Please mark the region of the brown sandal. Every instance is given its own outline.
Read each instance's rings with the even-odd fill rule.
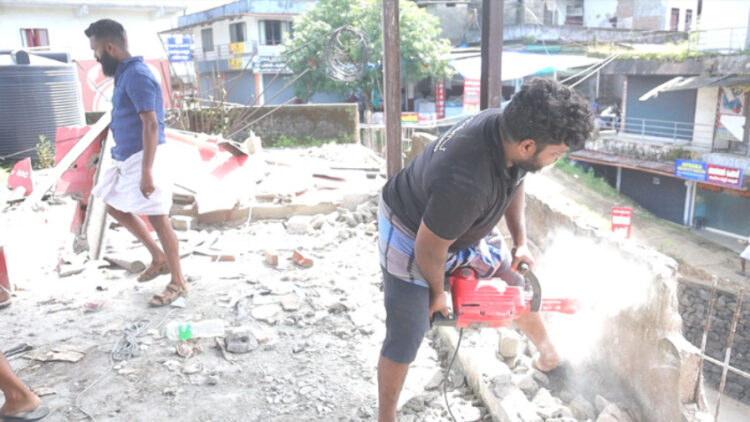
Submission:
[[[162,293],[155,294],[148,302],[150,305],[158,307],[163,306],[169,305],[177,299],[182,296],[183,297],[187,296],[187,289],[185,285],[180,286],[172,282],[170,282]]]
[[[144,282],[152,280],[157,277],[161,275],[169,274],[170,272],[167,262],[163,262],[161,263],[153,263],[142,273],[141,273],[137,279],[138,282]]]

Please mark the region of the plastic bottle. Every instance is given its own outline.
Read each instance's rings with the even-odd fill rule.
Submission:
[[[220,319],[212,319],[195,322],[191,321],[170,321],[164,328],[165,336],[171,340],[189,340],[195,338],[216,337],[224,335],[225,327],[224,321]]]

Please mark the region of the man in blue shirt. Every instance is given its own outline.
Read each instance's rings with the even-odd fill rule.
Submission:
[[[187,292],[185,280],[180,267],[178,241],[168,217],[171,206],[170,182],[166,178],[168,172],[159,170],[163,159],[161,155],[157,156],[158,145],[165,143],[162,91],[158,82],[140,57],[134,57],[128,52],[126,35],[123,26],[114,20],[103,19],[91,24],[85,31],[96,59],[101,64],[104,75],[116,78],[112,102],[112,119],[110,127],[115,143],[111,153],[115,163],[102,178],[92,192],[107,204],[108,212],[140,240],[148,249],[152,257],[152,264],[137,278],[140,282],[151,280],[159,275],[171,273],[171,281],[163,292],[155,295],[148,302],[156,307],[169,304]],[[146,215],[157,233],[163,249],[153,240],[145,223],[140,219],[139,215]]]

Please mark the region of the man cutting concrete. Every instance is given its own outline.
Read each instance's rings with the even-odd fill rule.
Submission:
[[[154,306],[168,305],[188,292],[179,261],[178,241],[168,217],[172,201],[168,172],[164,170],[164,151],[158,146],[165,142],[164,127],[164,115],[161,86],[140,57],[134,57],[128,52],[127,39],[123,26],[114,20],[103,19],[91,24],[85,31],[96,59],[101,64],[104,75],[116,78],[112,100],[112,120],[110,126],[115,142],[112,152],[114,163],[92,192],[107,204],[108,212],[140,240],[150,252],[152,259],[150,266],[138,277],[139,282],[149,281],[162,274],[171,274],[171,280],[162,293],[155,294],[148,302]],[[156,231],[163,251],[151,236],[145,223],[139,218],[144,214]]]
[[[383,188],[379,212],[379,243],[380,261],[383,272],[386,315],[386,334],[378,364],[379,422],[395,421],[398,400],[409,365],[415,357],[433,314],[449,315],[444,288],[445,277],[460,267],[470,266],[482,277],[502,277],[509,285],[523,285],[524,279],[517,271],[521,262],[533,266],[534,261],[527,245],[524,214],[524,176],[551,164],[572,148],[582,147],[594,127],[592,113],[586,100],[573,90],[552,80],[534,79],[523,86],[504,110],[490,109],[464,120],[431,144],[405,168],[390,179]],[[513,321],[536,346],[540,353],[533,363],[540,371],[550,371],[558,365],[560,358],[549,338],[542,317],[533,311]],[[499,236],[490,237],[494,228],[504,215],[514,248],[509,249]]]

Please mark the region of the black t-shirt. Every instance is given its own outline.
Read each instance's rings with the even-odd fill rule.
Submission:
[[[516,191],[522,182],[526,172],[516,166],[506,167],[504,153],[501,142],[501,113],[499,109],[488,109],[459,123],[440,138],[430,144],[406,167],[389,180],[383,188],[383,198],[397,218],[416,234],[422,219],[428,228],[441,238],[457,240],[450,247],[451,251],[461,250],[474,245],[491,231],[503,216]]]

